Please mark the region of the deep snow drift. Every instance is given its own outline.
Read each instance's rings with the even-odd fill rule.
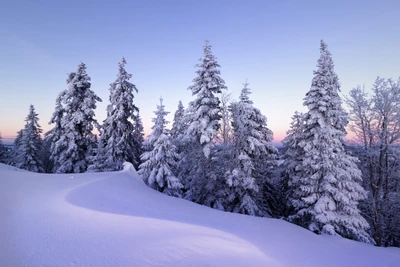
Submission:
[[[166,196],[147,187],[131,166],[120,172],[63,175],[39,174],[22,171],[0,163],[0,266],[230,266],[400,266],[400,248],[380,248],[332,236],[319,236],[299,227],[277,219],[259,218],[222,212],[179,199]]]

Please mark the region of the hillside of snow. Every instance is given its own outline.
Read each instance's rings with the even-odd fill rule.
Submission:
[[[131,166],[126,166],[125,170],[120,172],[77,174],[40,174],[23,171],[0,163],[0,266],[230,266],[381,266],[400,266],[400,248],[381,248],[337,237],[316,235],[304,229],[281,220],[246,216],[218,211],[180,199],[166,196],[147,187]]]

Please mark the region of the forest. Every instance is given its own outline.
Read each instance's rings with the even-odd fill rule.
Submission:
[[[245,81],[239,99],[234,100],[226,92],[227,88],[220,72],[221,67],[211,49],[211,45],[206,41],[192,84],[188,88],[192,93],[193,99],[185,109],[180,100],[171,126],[168,130],[167,111],[162,98],[155,109],[151,134],[145,138],[143,124],[135,98],[139,90],[130,80],[133,76],[127,72],[125,57],[119,62],[117,78],[111,85],[106,119],[100,124],[95,118],[96,103],[102,101],[91,88],[91,79],[84,63],[79,64],[77,70],[67,75],[67,87],[57,97],[53,114],[49,122],[54,128],[43,134],[34,105],[30,105],[24,128],[18,131],[12,150],[5,147],[0,136],[0,162],[33,172],[44,173],[73,173],[121,171],[125,162],[132,163],[148,186],[167,195],[184,199],[219,210],[253,216],[280,218],[301,226],[317,234],[335,235],[379,246],[400,246],[400,80],[378,77],[368,90],[360,86],[353,88],[347,96],[341,98],[339,78],[335,72],[333,59],[325,41],[320,42],[320,54],[309,90],[302,101],[308,112],[294,112],[289,130],[279,149],[272,144],[273,132],[268,128],[266,115],[253,105],[249,84]],[[355,141],[346,140],[347,131],[354,133]]]

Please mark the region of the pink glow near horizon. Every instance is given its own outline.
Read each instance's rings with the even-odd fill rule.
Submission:
[[[273,143],[279,143],[283,140],[286,135],[286,133],[287,129],[285,130],[280,130],[273,132],[274,136]],[[16,136],[16,134],[14,135],[2,135],[3,141],[3,143],[8,144],[14,143],[13,142]],[[347,132],[346,139],[349,141],[354,141],[355,135],[355,134],[348,129],[347,128],[348,134]],[[149,128],[145,130],[145,137],[147,137],[150,133],[150,128]],[[48,127],[44,132],[48,131],[52,127]],[[43,138],[43,133],[42,136]]]

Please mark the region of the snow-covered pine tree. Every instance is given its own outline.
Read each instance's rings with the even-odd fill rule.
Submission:
[[[88,167],[87,172],[95,172],[110,171],[107,166],[106,163],[107,157],[106,159],[106,154],[105,150],[106,140],[102,140],[101,138],[97,140],[97,146],[93,157],[90,158],[90,164]]]
[[[123,57],[119,64],[119,70],[116,81],[110,84],[110,94],[109,99],[110,103],[107,107],[107,118],[105,119],[101,128],[100,143],[97,158],[94,160],[96,165],[101,161],[105,161],[101,164],[102,168],[95,171],[110,171],[122,170],[124,161],[127,161],[137,166],[134,152],[135,148],[134,127],[135,113],[139,111],[133,102],[134,97],[133,92],[138,92],[137,87],[128,80],[133,76],[125,71],[125,67],[126,61]],[[94,171],[96,170],[91,166],[90,170]]]
[[[282,141],[283,147],[282,152],[283,156],[282,157],[283,161],[282,166],[281,179],[278,186],[280,194],[280,202],[284,204],[281,210],[281,215],[287,216],[291,213],[290,210],[291,205],[288,197],[293,194],[290,191],[291,186],[290,181],[290,177],[295,176],[296,170],[296,164],[301,161],[302,154],[301,149],[298,145],[299,137],[303,130],[303,126],[304,122],[302,113],[295,111],[291,121],[290,128],[286,133],[286,137]]]
[[[94,164],[95,161],[97,157],[96,157],[99,151],[99,139],[97,134],[96,133],[93,137],[93,141],[89,150],[88,150],[86,158],[87,158],[87,167],[86,172],[92,172],[90,169]]]
[[[19,168],[34,172],[44,172],[44,171],[40,157],[40,151],[42,147],[42,139],[40,135],[43,132],[38,122],[39,119],[37,114],[33,105],[30,105],[29,113],[26,118],[26,124],[24,128],[21,140],[19,141],[17,161],[16,162],[16,166]]]
[[[230,109],[232,113],[233,141],[234,140],[233,152],[234,168],[228,177],[227,182],[231,189],[228,199],[230,203],[230,211],[245,214],[263,216],[265,207],[262,207],[258,197],[260,183],[267,183],[270,177],[259,177],[261,181],[257,181],[255,173],[258,166],[257,162],[262,158],[264,166],[272,163],[267,161],[274,161],[277,154],[277,149],[270,143],[273,139],[273,134],[271,130],[267,128],[267,119],[253,104],[249,97],[250,91],[246,82],[240,96],[240,101],[231,104]],[[271,207],[265,208],[271,215]],[[273,200],[270,198],[267,203]]]
[[[173,139],[177,139],[180,135],[184,134],[186,128],[183,119],[185,115],[185,110],[183,105],[181,101],[179,101],[177,110],[176,111],[174,115],[174,118],[172,127],[170,131],[170,134]]]
[[[157,105],[157,111],[155,111],[156,116],[153,120],[154,124],[152,128],[152,132],[146,141],[146,146],[149,150],[144,152],[141,157],[142,163],[139,167],[139,172],[143,177],[144,181],[151,187],[168,195],[181,196],[181,191],[182,185],[179,180],[173,172],[176,166],[178,158],[178,154],[176,152],[176,146],[172,143],[165,126],[168,122],[165,120],[165,116],[169,113],[165,111],[162,98],[160,98],[160,105]]]
[[[92,155],[96,140],[95,136],[92,132],[94,127],[99,128],[94,111],[96,107],[96,102],[101,100],[91,89],[90,77],[86,74],[86,67],[84,63],[78,65],[77,72],[69,74],[67,80],[68,88],[59,95],[56,101],[56,108],[51,119],[50,123],[57,123],[52,131],[53,137],[51,148],[51,158],[54,163],[54,173],[78,173],[86,171],[89,163],[88,158]]]
[[[142,120],[138,112],[135,118],[133,126],[134,128],[133,132],[134,148],[133,152],[135,161],[134,162],[134,166],[137,171],[139,167],[139,166],[142,162],[140,158],[143,152],[144,133],[144,129],[143,125]]]
[[[51,150],[50,150],[52,142],[52,137],[53,139],[52,133],[52,129],[44,134],[42,145],[43,143],[42,148],[40,152],[40,157],[43,164],[44,172],[49,173],[51,173],[53,170],[53,162],[50,157],[51,157]]]
[[[11,155],[9,160],[9,164],[13,166],[16,166],[19,159],[18,160],[19,151],[23,134],[23,129],[19,130],[17,133],[16,139],[15,137],[13,144],[13,148],[11,152]]]
[[[187,142],[185,144],[184,140],[190,117],[189,110],[184,108],[182,101],[179,101],[177,110],[174,114],[174,118],[172,127],[170,131],[170,136],[172,141],[177,148],[177,153],[182,156],[184,151],[188,151]],[[187,176],[185,174],[187,165],[185,163],[189,159],[184,157],[180,157],[180,159],[176,167],[175,172],[179,177],[183,184]]]
[[[291,118],[292,120],[290,124],[290,129],[286,132],[286,136],[282,141],[283,146],[284,144],[283,152],[284,150],[284,157],[289,156],[288,154],[287,156],[287,151],[292,149],[297,150],[296,144],[297,146],[297,137],[302,133],[303,129],[304,120],[303,119],[304,114],[300,112],[296,111],[295,111],[293,116]]]
[[[15,148],[19,148],[19,146],[20,146],[23,134],[23,129],[22,129],[18,131],[17,134],[16,138],[14,140],[14,146]]]
[[[64,140],[63,134],[64,134],[62,125],[62,121],[64,113],[64,108],[61,102],[62,102],[64,96],[67,90],[64,90],[57,96],[55,109],[49,122],[49,124],[54,124],[54,127],[52,129],[45,133],[45,137],[50,143],[50,147],[49,152],[50,154],[49,159],[51,163],[52,172],[55,172],[61,165],[61,160],[59,162],[60,152],[66,149],[66,142],[58,142],[63,138]],[[69,82],[67,79],[67,83]]]
[[[223,177],[217,177],[213,171],[212,149],[214,144],[213,141],[217,135],[217,132],[220,126],[221,112],[220,101],[217,95],[222,93],[222,90],[226,88],[224,80],[220,76],[220,66],[211,51],[211,45],[206,41],[204,48],[204,53],[198,65],[197,76],[193,81],[193,83],[188,89],[192,91],[192,95],[196,97],[195,101],[190,102],[184,121],[188,125],[183,140],[185,150],[182,151],[183,157],[179,165],[180,175],[183,179],[187,191],[185,198],[195,202],[219,209],[223,209],[224,195],[219,195],[220,190],[215,187],[224,184]]]
[[[196,99],[189,104],[189,108],[191,112],[190,124],[187,130],[187,135],[189,135],[201,145],[203,153],[206,158],[210,158],[211,149],[213,145],[212,140],[216,137],[220,124],[221,114],[220,99],[215,95],[221,94],[223,89],[227,89],[224,81],[220,76],[220,66],[211,51],[211,46],[207,40],[204,47],[204,54],[200,61],[201,63],[197,65],[198,69],[196,72],[198,76],[193,80],[193,84],[188,89],[192,91],[192,95],[196,96]]]
[[[166,111],[165,110],[165,105],[163,104],[163,100],[164,99],[160,98],[160,105],[157,105],[157,110],[153,112],[157,115],[153,118],[152,117],[152,122],[154,123],[152,127],[152,132],[144,142],[144,147],[146,151],[152,150],[154,147],[154,145],[158,138],[165,130],[168,123],[168,121],[164,118],[170,113]]]
[[[290,201],[296,213],[288,219],[315,232],[341,236],[370,243],[371,239],[366,231],[370,226],[360,214],[358,207],[358,202],[366,198],[366,193],[359,183],[361,179],[361,173],[356,164],[357,159],[346,154],[344,145],[346,133],[344,129],[347,122],[347,115],[341,107],[342,101],[339,95],[340,87],[337,75],[334,71],[334,66],[331,54],[327,49],[327,45],[321,40],[320,56],[312,82],[311,88],[306,95],[304,105],[308,107],[308,111],[304,116],[303,130],[296,139],[299,150],[299,158],[289,159],[295,162],[289,162],[295,171],[289,178],[291,192]]]

